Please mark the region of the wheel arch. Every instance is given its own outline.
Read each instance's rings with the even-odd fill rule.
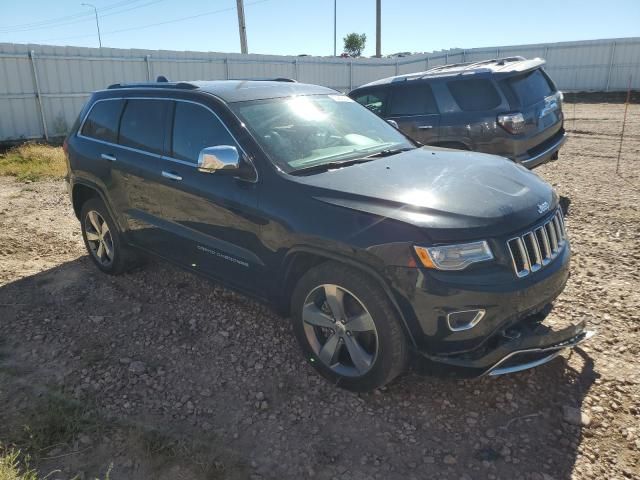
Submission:
[[[83,183],[77,183],[73,185],[72,194],[72,203],[75,215],[80,220],[80,214],[82,210],[82,206],[91,198],[99,198],[104,200],[97,189],[94,187],[89,186]]]
[[[335,261],[357,269],[369,276],[382,288],[400,319],[404,331],[410,341],[412,346],[416,346],[415,337],[409,325],[407,317],[398,302],[391,288],[379,272],[372,267],[352,258],[333,252],[326,251],[319,248],[302,246],[292,248],[286,255],[283,262],[280,276],[277,303],[278,311],[285,316],[290,315],[290,307],[291,295],[298,281],[307,270],[328,261]]]

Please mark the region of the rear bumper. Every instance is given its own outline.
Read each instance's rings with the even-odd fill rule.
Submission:
[[[557,155],[560,149],[568,139],[567,135],[563,132],[555,142],[549,146],[545,146],[543,150],[532,155],[522,158],[516,158],[516,160],[524,166],[530,169],[548,162],[557,159]]]

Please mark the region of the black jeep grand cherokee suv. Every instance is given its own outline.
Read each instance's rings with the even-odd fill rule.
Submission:
[[[507,157],[531,168],[558,158],[558,152],[566,140],[563,124],[562,95],[542,67],[545,62],[540,59],[526,60],[520,56],[470,63],[442,65],[422,72],[387,78],[364,85],[350,92],[349,96],[386,119],[393,120],[404,133],[425,145],[435,145],[449,148],[478,151]]]
[[[411,358],[474,375],[507,373],[538,365],[590,336],[581,323],[556,332],[541,323],[552,301],[562,290],[569,274],[570,249],[556,195],[550,186],[521,166],[500,157],[434,148],[421,148],[377,116],[348,97],[326,88],[295,83],[256,81],[201,82],[116,85],[92,95],[66,141],[69,192],[92,260],[105,273],[120,273],[133,264],[138,251],[149,252],[281,306],[293,318],[293,330],[309,362],[322,374],[346,389],[367,390],[385,384],[405,370]]]

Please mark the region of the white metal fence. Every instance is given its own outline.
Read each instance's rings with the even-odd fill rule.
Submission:
[[[626,38],[562,43],[451,50],[393,59],[357,59],[326,57],[302,57],[143,50],[12,44],[0,44],[0,141],[27,138],[48,138],[63,135],[73,122],[90,92],[103,88],[112,83],[147,81],[161,74],[172,80],[203,80],[290,77],[302,82],[318,84],[345,91],[374,80],[390,76],[421,71],[438,65],[518,55],[528,58],[541,57],[547,60],[546,69],[563,91],[625,91],[631,77],[633,89],[640,89],[640,38]]]

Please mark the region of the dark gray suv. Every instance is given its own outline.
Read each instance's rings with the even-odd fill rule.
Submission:
[[[384,118],[393,121],[403,132],[422,144],[477,151],[504,156],[531,168],[558,158],[558,151],[567,139],[563,126],[562,95],[542,67],[546,61],[540,59],[526,60],[520,56],[479,62],[438,66],[423,72],[387,78],[370,83],[353,90],[349,96]]]

